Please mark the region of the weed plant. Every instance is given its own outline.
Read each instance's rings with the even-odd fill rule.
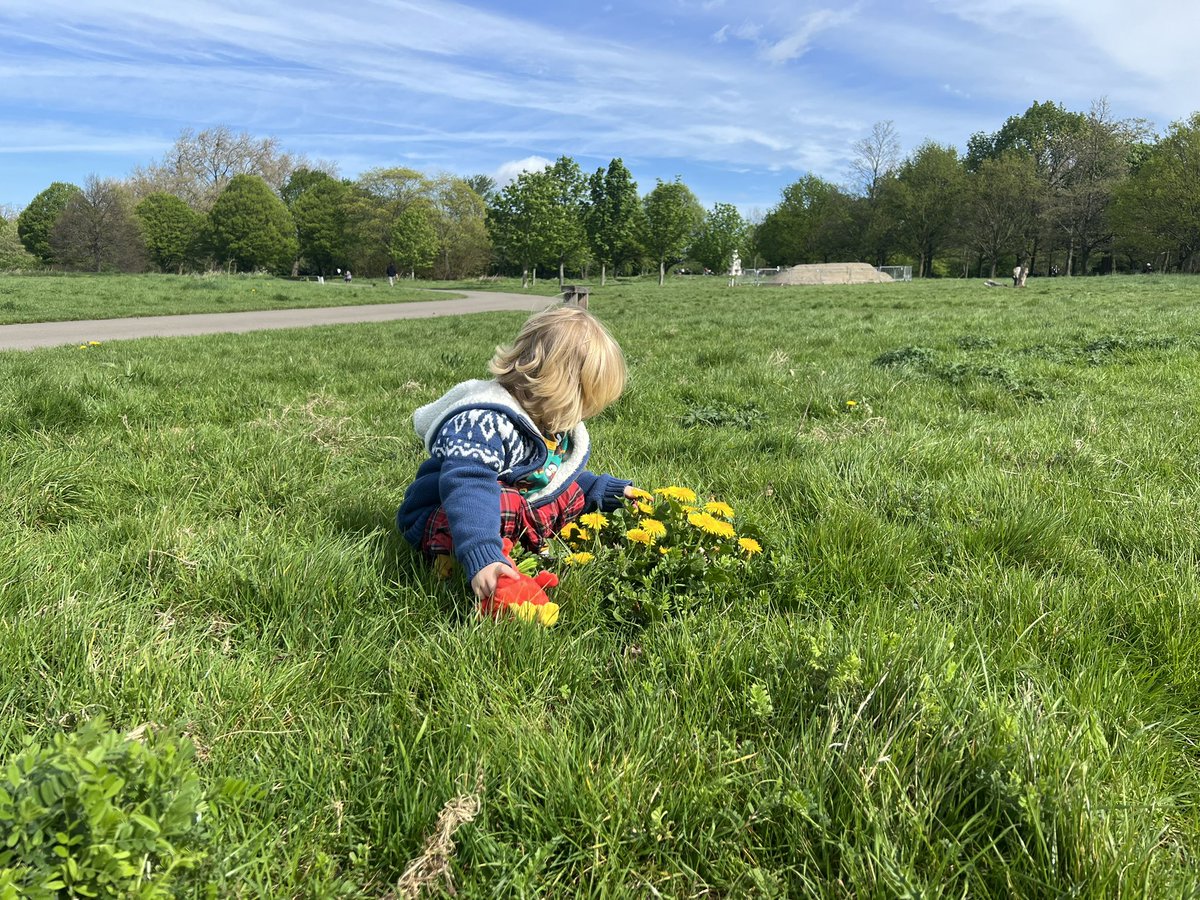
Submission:
[[[445,802],[481,783],[479,816],[456,832],[451,872],[460,897],[1196,897],[1200,848],[1200,568],[1199,281],[1152,277],[1036,280],[1026,290],[986,290],[977,282],[779,289],[725,287],[723,279],[678,279],[665,288],[624,281],[593,289],[592,306],[626,349],[632,374],[627,395],[592,423],[594,469],[627,475],[646,488],[683,483],[728,503],[761,531],[770,584],[724,591],[696,611],[632,626],[613,618],[592,570],[563,569],[556,629],[477,619],[465,584],[438,581],[398,538],[391,519],[422,454],[409,415],[457,380],[482,376],[494,346],[513,337],[523,316],[507,314],[0,353],[0,761],[98,715],[123,732],[154,721],[191,737],[201,790],[234,778],[255,788],[245,803],[209,827],[207,851],[188,876],[221,897],[385,897],[420,853]],[[4,280],[17,305],[40,303],[40,281]],[[99,294],[110,281],[73,278],[73,292]]]

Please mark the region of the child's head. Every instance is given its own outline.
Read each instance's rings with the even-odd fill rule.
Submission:
[[[498,347],[489,367],[496,380],[516,398],[544,432],[551,433],[568,430],[580,422],[599,413],[619,397],[625,386],[626,368],[621,349],[597,319],[585,310],[572,307],[554,307],[536,314],[526,322],[511,347]]]

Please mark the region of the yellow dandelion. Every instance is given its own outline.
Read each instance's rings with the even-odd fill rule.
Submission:
[[[743,537],[738,539],[738,544],[747,556],[752,556],[758,553],[762,552],[762,548],[758,541],[747,537]]]
[[[91,347],[101,346],[101,342],[92,340],[94,341],[88,341],[88,346]]]
[[[732,525],[716,518],[708,513],[697,512],[688,515],[688,522],[695,527],[715,536],[730,538],[734,536],[735,532]]]
[[[702,511],[697,507],[689,505],[684,505],[682,508],[684,513],[690,516],[690,515],[695,514]]]
[[[704,511],[728,519],[733,518],[735,514],[733,509],[727,503],[716,501],[707,503],[704,507]]]
[[[568,555],[565,559],[566,564],[572,566],[581,566],[587,564],[594,560],[594,554],[587,552],[576,552]]]
[[[682,503],[692,503],[696,502],[697,497],[694,491],[686,487],[672,486],[655,489],[654,493],[667,498],[676,500]]]
[[[657,548],[660,555],[665,556],[670,552],[668,548],[661,546]]]
[[[635,507],[638,512],[644,515],[651,516],[655,514],[655,507],[647,503],[640,502],[635,503]]]
[[[644,545],[649,546],[654,543],[654,537],[648,532],[641,528],[633,528],[624,533],[627,540],[634,543],[640,543]]]
[[[591,512],[580,517],[580,521],[583,525],[593,529],[599,530],[608,524],[608,520],[601,512]]]
[[[591,537],[591,533],[588,529],[580,528],[576,528],[576,539],[583,541],[589,540]]]
[[[627,496],[636,500],[651,500],[653,496],[650,492],[632,486],[627,489]]]
[[[577,524],[573,522],[569,522],[560,531],[559,536],[565,539],[570,539],[572,535],[581,530]]]
[[[653,519],[645,519],[640,522],[640,527],[654,538],[659,538],[665,536],[667,530],[665,524],[660,521]]]

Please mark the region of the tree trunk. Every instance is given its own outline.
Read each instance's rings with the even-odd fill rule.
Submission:
[[[994,257],[991,262],[990,277],[993,281],[996,276],[997,261]]]
[[[663,286],[665,281],[665,261],[660,259],[659,270],[659,287]]]
[[[602,261],[601,266],[601,273],[600,284],[602,288],[605,285],[606,281],[606,265]]]
[[[563,288],[565,279],[564,276],[564,261],[560,257],[558,275],[558,285],[561,293]]]
[[[529,270],[527,265],[523,265],[522,274],[522,289],[526,289],[528,287],[529,279]]]
[[[1066,260],[1065,274],[1069,277],[1073,275],[1074,255],[1074,242],[1073,240],[1069,242]]]

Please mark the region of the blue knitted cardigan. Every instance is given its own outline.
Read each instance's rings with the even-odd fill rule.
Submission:
[[[495,381],[473,380],[456,385],[440,398],[414,411],[413,424],[431,456],[419,468],[397,513],[397,525],[406,540],[419,549],[429,516],[440,506],[445,509],[457,558],[470,578],[487,565],[504,561],[500,532],[500,484],[512,485],[545,465],[549,451],[538,428],[512,395]],[[591,443],[585,426],[581,422],[570,431],[567,455],[549,484],[525,496],[534,508],[555,499],[574,481],[583,490],[588,510],[613,510],[622,503],[624,488],[632,482],[586,470]]]

